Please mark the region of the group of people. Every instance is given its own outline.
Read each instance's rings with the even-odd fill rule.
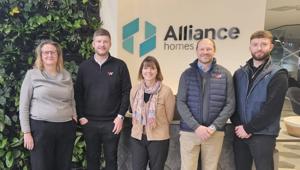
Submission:
[[[21,128],[24,135],[24,147],[30,150],[31,170],[71,170],[71,161],[77,122],[82,126],[84,138],[86,143],[87,170],[100,170],[100,155],[104,152],[105,170],[118,170],[117,158],[118,144],[125,114],[129,109],[132,113],[132,124],[130,144],[133,170],[146,170],[147,166],[152,170],[163,170],[168,154],[170,133],[168,128],[174,116],[175,102],[181,118],[180,125],[180,138],[181,170],[197,170],[199,159],[203,170],[216,170],[222,147],[224,135],[224,127],[229,118],[235,127],[234,148],[236,170],[250,170],[254,161],[257,170],[274,170],[273,153],[279,129],[279,121],[286,91],[288,87],[288,78],[287,71],[273,64],[270,55],[273,46],[271,33],[267,31],[258,31],[252,34],[249,47],[252,57],[246,64],[235,72],[233,78],[229,71],[217,63],[215,58],[216,46],[213,39],[202,39],[197,42],[196,51],[197,59],[181,74],[176,100],[170,87],[162,83],[163,77],[160,66],[156,58],[151,56],[146,56],[140,65],[138,75],[139,83],[132,88],[129,72],[125,62],[112,56],[109,52],[111,45],[110,33],[102,27],[94,32],[92,45],[96,54],[80,64],[74,89],[70,74],[64,69],[62,49],[58,43],[50,40],[44,40],[36,48],[36,60],[33,69],[28,70],[22,84],[20,96],[20,118]]]

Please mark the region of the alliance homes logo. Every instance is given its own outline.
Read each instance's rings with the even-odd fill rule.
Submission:
[[[122,35],[123,43],[122,45],[124,49],[128,52],[132,54],[134,54],[134,36],[140,29],[140,23],[139,18],[137,18],[122,27]],[[156,48],[156,27],[152,24],[149,22],[145,21],[145,29],[144,33],[145,41],[139,44],[139,55],[140,57],[143,56],[151,51]]]
[[[177,24],[168,26],[165,31],[160,28],[165,26],[160,26],[159,34],[163,30],[164,39],[157,42],[156,32],[157,34],[156,26],[145,20],[144,41],[139,44],[139,56],[141,57],[158,47],[156,45],[158,44],[159,49],[162,49],[166,51],[170,51],[189,50],[187,51],[195,50],[195,42],[204,38],[208,38],[220,40],[234,40],[239,38],[240,34],[240,30],[237,26],[217,27],[204,27],[195,26],[190,24],[186,25]],[[123,44],[122,45],[125,50],[133,55],[135,52],[134,39],[134,35],[140,31],[140,21],[138,17],[127,24],[123,26],[122,31]]]

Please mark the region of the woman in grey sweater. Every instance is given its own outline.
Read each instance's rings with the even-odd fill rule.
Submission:
[[[36,60],[33,69],[27,71],[26,75],[22,84],[20,96],[20,120],[22,132],[24,133],[24,147],[31,151],[30,152],[31,166],[32,170],[67,170],[71,169],[71,161],[73,148],[73,144],[75,139],[77,114],[76,114],[73,90],[73,85],[70,73],[63,68],[63,61],[62,50],[59,44],[50,40],[45,40],[40,43],[36,49]]]

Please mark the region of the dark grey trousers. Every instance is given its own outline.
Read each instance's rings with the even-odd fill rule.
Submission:
[[[235,160],[236,170],[251,170],[253,161],[255,165],[257,170],[274,170],[273,152],[274,152],[276,142],[276,138],[275,136],[265,135],[254,135],[247,139],[241,139],[235,136],[234,141],[234,150]]]
[[[64,122],[49,122],[30,119],[30,123],[31,127],[31,132],[33,137],[34,143],[34,149],[30,152],[31,168],[33,170],[71,170],[72,161],[72,155],[75,137],[76,135],[76,123],[72,121]]]
[[[149,161],[149,164],[150,170],[163,170],[168,155],[169,143],[169,139],[167,140],[152,141],[148,141],[146,136],[144,134],[141,141],[134,138],[131,138],[131,142],[132,160],[132,164],[133,170],[146,170]]]
[[[105,170],[117,170],[118,165],[117,162],[117,155],[119,138],[120,134],[116,135],[112,132],[114,125],[113,121],[93,121],[89,120],[87,124],[83,126],[83,132],[86,144],[87,151],[86,155],[87,161],[87,169],[90,170],[99,170],[100,168],[100,162],[102,151],[102,147],[103,145],[103,149],[105,164]]]

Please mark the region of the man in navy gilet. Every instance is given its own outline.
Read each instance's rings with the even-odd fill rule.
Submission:
[[[228,70],[216,63],[215,55],[216,49],[215,42],[211,39],[203,39],[198,41],[196,49],[197,59],[189,65],[191,66],[183,72],[180,79],[177,97],[177,105],[178,111],[181,117],[180,126],[180,141],[181,163],[181,170],[197,170],[199,154],[201,157],[201,164],[202,170],[217,170],[217,166],[222,146],[224,135],[224,126],[231,115],[233,114],[235,106],[235,99],[232,76]]]
[[[274,170],[273,153],[277,137],[280,129],[279,121],[288,85],[288,78],[287,71],[272,63],[270,53],[273,47],[272,41],[274,36],[268,31],[257,31],[251,35],[250,40],[250,47],[249,47],[252,57],[251,59],[247,61],[246,65],[237,70],[234,75],[234,79],[237,105],[235,114],[232,117],[232,121],[235,127],[234,149],[236,169],[239,170],[251,170],[253,159],[257,170]]]

